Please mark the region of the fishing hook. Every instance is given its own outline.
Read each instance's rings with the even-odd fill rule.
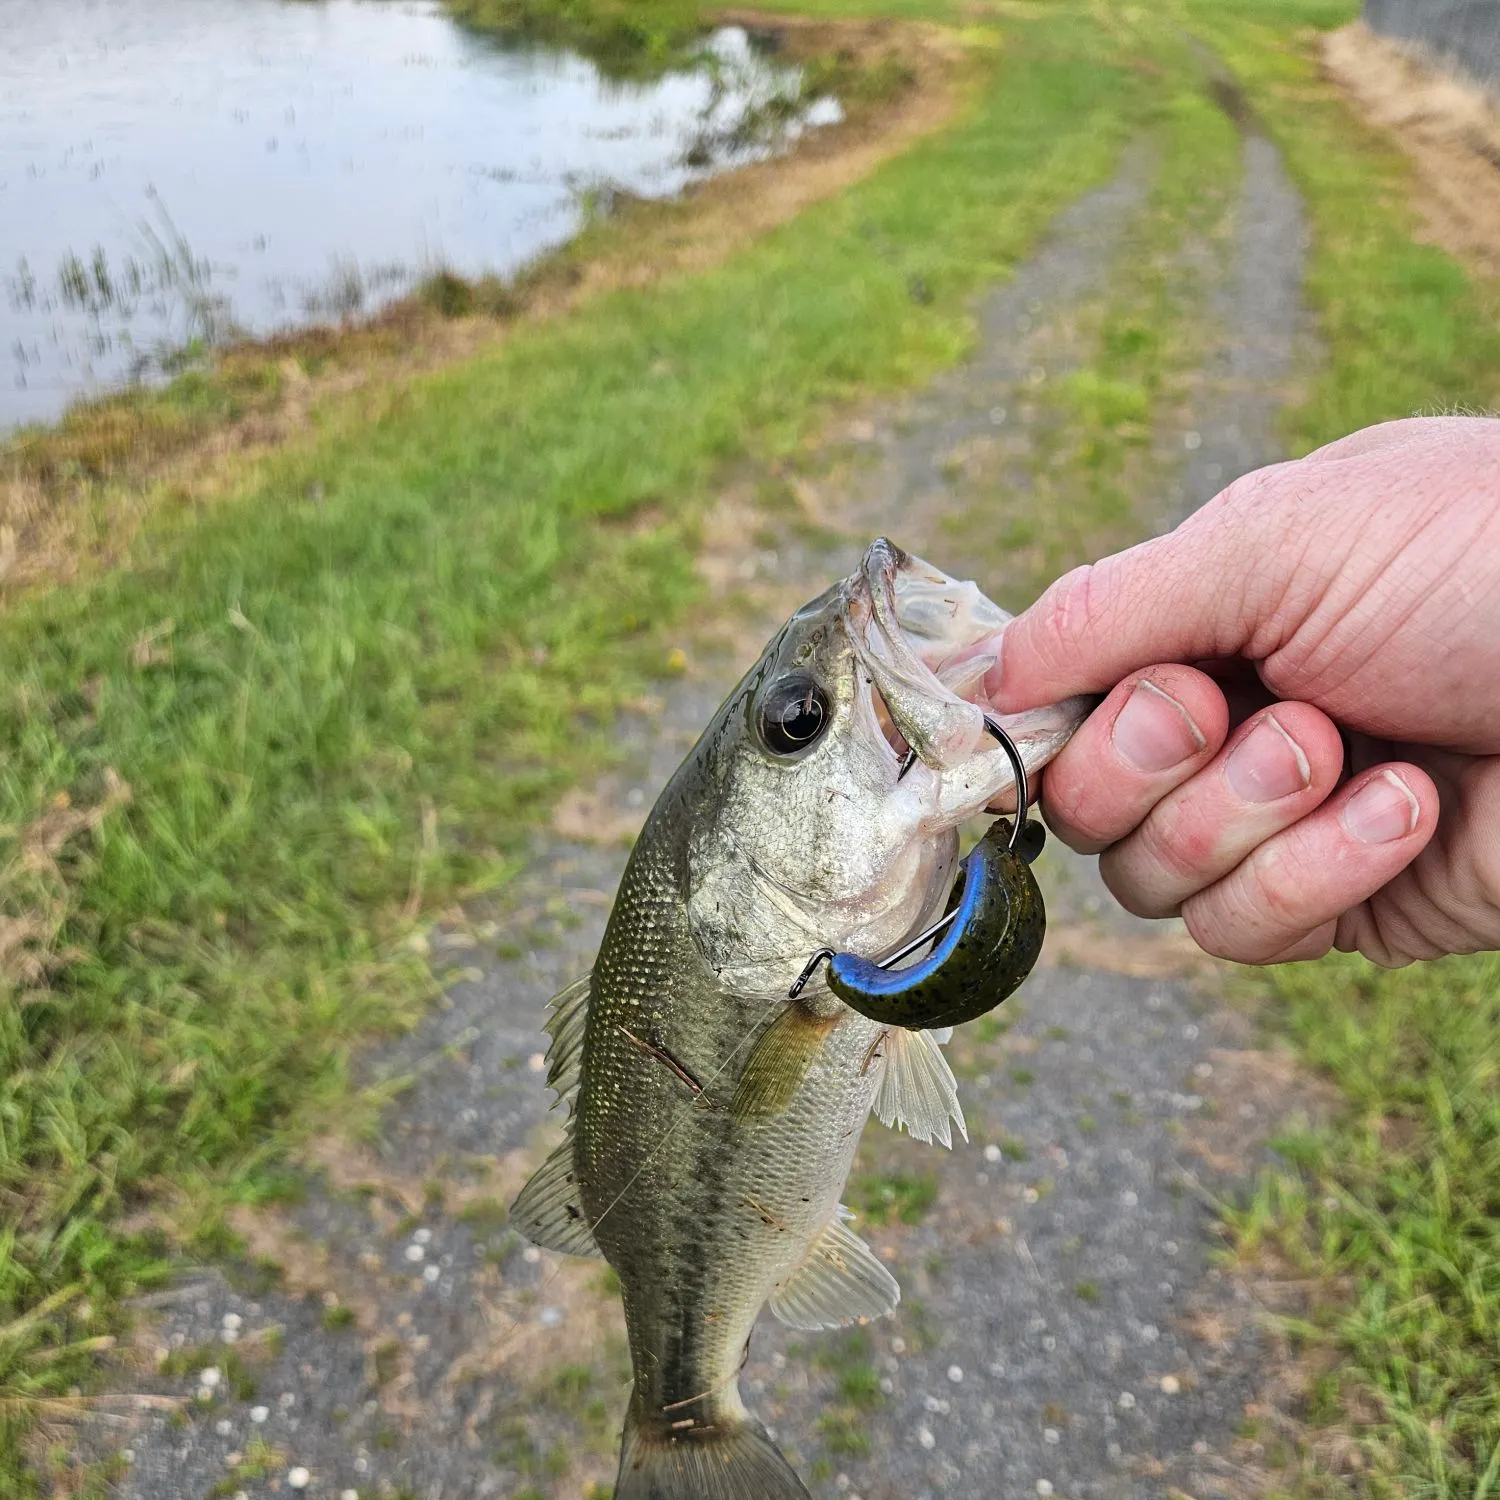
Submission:
[[[1007,845],[1008,852],[1017,853],[1028,826],[1029,785],[1023,758],[1009,733],[992,717],[984,715],[984,729],[998,742],[1011,762],[1017,795],[1017,812]],[[920,934],[910,940],[894,953],[877,962],[878,969],[889,970],[944,931],[954,920],[959,909],[955,906]],[[824,947],[813,954],[789,990],[788,999],[795,999],[802,993],[820,964],[836,957],[836,950]],[[917,757],[916,751],[909,749],[898,773],[898,781],[910,770]]]

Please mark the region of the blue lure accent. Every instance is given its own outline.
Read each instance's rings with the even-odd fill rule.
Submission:
[[[928,986],[969,937],[972,941],[975,916],[988,911],[997,894],[1008,911],[1010,903],[994,858],[979,857],[979,847],[964,862],[961,894],[944,933],[926,958],[905,968],[885,968],[881,963],[850,953],[836,953],[829,962],[828,983],[844,999],[849,991],[871,1001],[912,996]]]

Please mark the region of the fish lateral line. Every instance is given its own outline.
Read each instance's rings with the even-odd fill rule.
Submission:
[[[696,1099],[704,1093],[703,1086],[692,1073],[665,1049],[637,1036],[622,1024],[617,1023],[618,1029],[634,1046],[663,1064],[689,1089]]]

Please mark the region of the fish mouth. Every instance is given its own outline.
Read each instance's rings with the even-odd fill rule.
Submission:
[[[1087,700],[1077,699],[1016,715],[997,715],[988,703],[984,682],[999,660],[1001,636],[1012,617],[984,595],[975,582],[957,580],[881,537],[868,548],[858,571],[846,581],[844,612],[848,633],[860,666],[860,707],[890,748],[894,779],[929,806],[927,818],[949,826],[1014,793],[1014,771],[986,727],[986,718],[1000,723],[1019,750],[1029,778],[1060,750],[1087,712]]]

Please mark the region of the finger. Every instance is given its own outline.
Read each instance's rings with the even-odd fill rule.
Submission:
[[[1247,963],[1268,963],[1315,930],[1372,897],[1418,855],[1436,830],[1438,795],[1430,778],[1415,766],[1395,762],[1356,778],[1314,813],[1260,846],[1225,878],[1184,903],[1181,914],[1194,940],[1210,954]]]
[[[1128,910],[1144,917],[1175,915],[1184,900],[1225,877],[1258,846],[1312,812],[1336,786],[1344,754],[1338,728],[1318,710],[1306,704],[1284,703],[1254,716],[1236,731],[1215,761],[1161,801],[1134,834],[1102,855],[1099,870],[1108,887]]]
[[[1048,767],[1043,778],[1042,807],[1049,826],[1068,846],[1081,853],[1096,853],[1128,835],[1165,796],[1212,759],[1222,745],[1228,724],[1223,694],[1207,676],[1186,666],[1164,665],[1130,677],[1116,687]]]
[[[1288,465],[1280,465],[1241,479],[1170,533],[1071,572],[1055,582],[1034,605],[1006,626],[998,639],[998,660],[985,679],[985,692],[997,708],[1008,713],[1078,693],[1106,690],[1129,673],[1157,662],[1238,656],[1282,596],[1285,574],[1303,559],[1299,548],[1274,546],[1246,531],[1253,522],[1265,531]]]

